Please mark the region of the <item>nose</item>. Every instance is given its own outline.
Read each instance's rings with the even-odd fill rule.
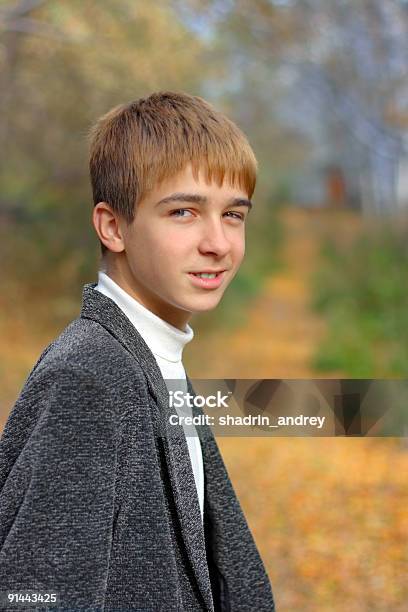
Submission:
[[[228,254],[231,248],[230,240],[227,237],[221,220],[210,220],[204,224],[203,230],[199,244],[199,250],[201,254],[214,255],[221,258]]]

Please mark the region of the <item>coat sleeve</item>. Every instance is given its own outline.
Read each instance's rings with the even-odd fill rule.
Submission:
[[[0,456],[3,467],[8,464],[3,455],[19,451],[3,480],[0,496],[0,582],[2,592],[29,589],[33,591],[57,593],[59,600],[58,609],[102,609],[106,590],[113,529],[117,456],[117,422],[112,395],[94,375],[77,370],[73,367],[65,367],[43,377],[38,376],[23,393],[9,417],[0,446]]]

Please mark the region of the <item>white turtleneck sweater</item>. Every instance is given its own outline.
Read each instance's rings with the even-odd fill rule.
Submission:
[[[154,314],[125,291],[104,272],[100,271],[98,275],[98,285],[94,288],[114,301],[136,328],[152,352],[157,362],[167,386],[166,380],[177,381],[176,388],[187,392],[186,374],[182,362],[182,352],[185,345],[193,339],[194,332],[188,324],[183,331],[171,325]],[[203,519],[204,493],[204,477],[201,445],[194,426],[189,427],[183,426],[184,429],[197,491],[202,519]],[[184,405],[182,409],[175,409],[179,415],[193,414],[190,408]],[[175,385],[173,381],[170,389],[175,390]]]

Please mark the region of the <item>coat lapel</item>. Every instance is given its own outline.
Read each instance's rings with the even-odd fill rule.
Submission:
[[[208,562],[211,568],[215,600],[221,603],[222,609],[235,610],[257,610],[257,612],[273,612],[275,608],[270,583],[255,543],[229,478],[215,439],[211,429],[208,425],[200,425],[197,429],[201,442],[205,474],[206,489],[205,502],[205,515],[207,530]],[[191,381],[187,378],[189,393],[195,395]],[[202,414],[202,409],[198,408],[194,411]]]
[[[213,611],[213,603],[206,555],[204,535],[197,493],[186,440],[182,426],[168,426],[170,414],[177,414],[169,405],[168,392],[160,370],[152,353],[134,326],[122,311],[111,299],[94,289],[96,284],[84,285],[81,318],[89,318],[101,324],[127,349],[140,364],[147,378],[149,389],[159,408],[162,418],[165,455],[173,493],[185,546],[201,593],[208,610]]]

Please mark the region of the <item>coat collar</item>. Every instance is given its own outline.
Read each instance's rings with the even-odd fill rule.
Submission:
[[[174,498],[177,509],[184,541],[195,576],[208,610],[213,611],[213,603],[206,555],[204,535],[194,477],[184,432],[181,426],[172,426],[169,434],[163,436],[164,449]],[[96,284],[86,284],[83,290],[83,302],[80,317],[94,320],[110,332],[132,355],[138,362],[143,370],[147,380],[150,392],[159,407],[164,423],[169,423],[170,414],[176,414],[169,406],[168,391],[157,363],[152,353],[138,331],[118,306],[109,298],[95,289]],[[189,389],[191,384],[188,379]]]

